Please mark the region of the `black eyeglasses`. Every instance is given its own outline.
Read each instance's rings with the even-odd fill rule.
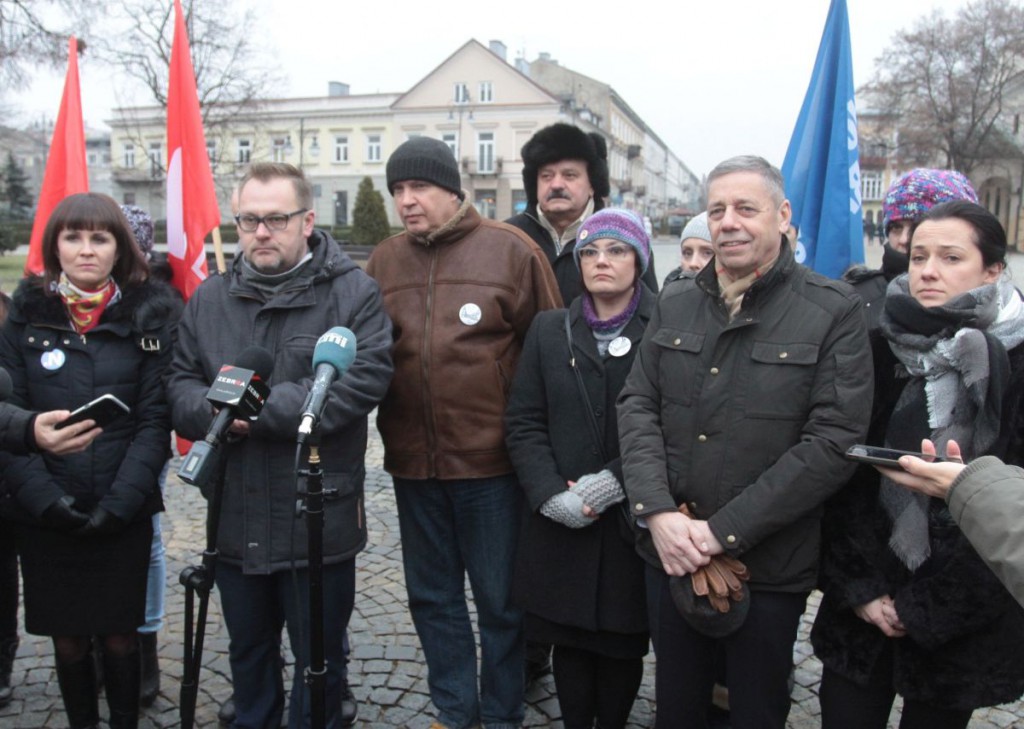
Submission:
[[[279,213],[274,213],[264,216],[258,216],[250,214],[242,214],[234,216],[236,223],[241,230],[248,233],[255,232],[261,223],[265,225],[268,230],[273,231],[280,231],[286,229],[291,218],[304,213],[309,209],[303,208],[287,214]]]

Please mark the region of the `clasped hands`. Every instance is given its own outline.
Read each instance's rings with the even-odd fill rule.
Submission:
[[[712,556],[722,554],[724,549],[712,532],[706,521],[693,518],[683,504],[678,511],[658,513],[645,518],[665,573],[671,576],[681,576],[694,573],[700,568],[709,564]]]
[[[874,625],[886,635],[891,638],[899,638],[906,635],[906,630],[897,613],[894,600],[890,595],[886,594],[869,602],[854,608],[855,614],[864,621]]]

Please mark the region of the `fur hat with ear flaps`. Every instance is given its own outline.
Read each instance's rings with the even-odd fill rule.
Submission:
[[[527,194],[527,211],[532,212],[537,206],[537,175],[542,166],[564,160],[581,160],[586,163],[589,181],[594,191],[594,211],[604,208],[604,200],[610,193],[609,173],[607,159],[607,146],[604,137],[595,132],[588,133],[577,127],[566,123],[556,123],[538,131],[522,148],[524,188]]]

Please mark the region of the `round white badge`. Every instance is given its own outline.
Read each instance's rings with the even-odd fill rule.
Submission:
[[[468,326],[473,326],[479,323],[482,317],[482,311],[478,305],[471,303],[467,303],[460,308],[459,313],[459,317],[462,323]]]
[[[66,355],[60,348],[42,353],[40,360],[41,364],[46,370],[54,371],[60,369],[64,364],[66,360]]]
[[[619,336],[614,339],[609,343],[608,352],[615,357],[621,357],[627,354],[631,348],[631,341],[627,337]]]

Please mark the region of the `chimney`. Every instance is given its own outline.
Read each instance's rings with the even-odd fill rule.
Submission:
[[[507,47],[501,40],[489,40],[489,50],[504,61],[507,62]]]
[[[350,86],[346,83],[334,81],[330,81],[328,84],[328,97],[340,97],[349,96],[350,92]]]

